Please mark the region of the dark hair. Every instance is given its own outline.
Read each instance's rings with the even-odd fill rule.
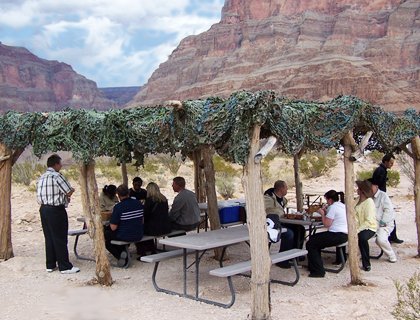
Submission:
[[[60,163],[61,159],[61,157],[59,155],[55,154],[51,155],[47,160],[47,167],[53,167],[55,165]]]
[[[135,177],[133,180],[133,183],[138,182],[140,182],[141,186],[143,184],[143,180],[139,177]]]
[[[127,197],[129,194],[129,190],[127,186],[122,184],[117,187],[116,191],[119,197]]]
[[[395,159],[394,155],[391,153],[387,153],[389,154],[385,154],[382,159],[382,163],[388,162],[392,159]]]
[[[372,184],[372,183],[367,180],[362,180],[364,181],[358,180],[356,182],[357,188],[364,194],[366,198],[371,198],[373,197]]]
[[[331,199],[335,202],[339,201],[343,203],[345,203],[344,198],[344,193],[342,192],[337,192],[334,190],[330,190],[324,194],[324,197],[327,199]]]
[[[114,185],[105,185],[103,189],[104,194],[105,194],[111,197],[114,197],[116,193],[117,187]]]
[[[286,182],[282,180],[277,180],[276,182],[275,180],[274,186],[273,186],[275,190],[277,190],[281,188],[284,188],[286,186]]]
[[[184,189],[186,185],[186,182],[184,178],[179,176],[174,178],[173,177],[173,182],[180,187]]]

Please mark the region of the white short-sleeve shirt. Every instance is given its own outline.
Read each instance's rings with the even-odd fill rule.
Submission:
[[[329,228],[328,231],[333,232],[337,232],[348,233],[348,230],[345,203],[344,205],[342,202],[336,201],[338,202],[335,202],[327,208],[327,212],[326,217],[332,220],[333,220],[332,224]]]

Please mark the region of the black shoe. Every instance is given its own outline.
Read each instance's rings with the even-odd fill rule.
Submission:
[[[290,263],[287,260],[286,262],[282,262],[276,263],[276,267],[277,266],[283,269],[290,269],[291,267]]]
[[[371,266],[365,266],[367,267],[362,267],[363,270],[367,272],[371,271]]]
[[[308,277],[315,278],[324,278],[325,276],[325,274],[310,273],[308,276]]]
[[[396,244],[400,244],[404,242],[404,241],[397,238],[398,239],[389,239],[389,242],[396,243]]]

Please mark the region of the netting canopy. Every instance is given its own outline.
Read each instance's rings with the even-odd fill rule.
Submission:
[[[389,151],[406,144],[420,133],[420,114],[412,109],[408,109],[401,117],[351,96],[341,96],[327,102],[310,102],[277,97],[273,91],[246,92],[242,91],[233,94],[227,99],[213,98],[183,101],[181,109],[168,106],[152,106],[102,112],[80,109],[46,113],[21,113],[10,111],[0,117],[0,141],[11,149],[20,149],[32,144],[35,155],[40,156],[45,153],[59,151],[71,151],[75,159],[87,162],[99,156],[111,156],[123,161],[130,161],[133,157],[141,160],[145,154],[182,152],[188,154],[206,145],[212,145],[221,156],[230,161],[243,165],[248,157],[251,129],[257,124],[262,127],[262,136],[275,136],[278,140],[278,148],[291,156],[303,150],[320,150],[336,146],[348,131],[357,128],[373,131],[376,138],[385,150]]]

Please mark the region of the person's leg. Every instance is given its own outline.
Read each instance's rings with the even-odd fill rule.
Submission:
[[[396,231],[396,221],[394,221],[394,228],[390,234],[388,240],[390,241],[388,242],[393,242],[398,244],[403,243],[403,240],[398,239],[398,237]]]
[[[364,230],[358,233],[358,243],[361,255],[362,261],[362,265],[365,271],[369,271],[371,267],[369,255],[369,245],[368,240],[373,237],[375,233],[371,230]]]
[[[291,224],[282,224],[282,226],[293,231],[294,236],[293,241],[292,248],[296,248],[301,249],[303,248],[303,246],[305,235],[306,230],[305,230],[304,226]]]
[[[280,247],[279,252],[283,252],[288,250],[293,249],[294,234],[292,230],[288,228],[286,228],[287,231],[281,233],[280,243]],[[281,262],[280,262],[276,264],[278,266],[284,268],[290,268],[290,264],[289,260]],[[284,230],[284,227],[282,227],[282,230]]]
[[[50,232],[51,232],[54,249],[57,260],[59,270],[62,271],[72,269],[73,265],[70,263],[67,245],[68,245],[68,220],[67,213],[64,207],[54,207],[48,207],[47,216],[47,220]]]
[[[52,236],[48,222],[47,215],[48,217],[48,210],[45,206],[41,206],[40,210],[41,222],[44,236],[45,240],[46,265],[46,269],[52,269],[56,268],[57,264],[57,259],[55,253],[54,245],[53,243]]]
[[[121,254],[124,250],[124,246],[114,245],[111,242],[111,240],[117,240],[116,237],[115,232],[110,229],[111,228],[107,228],[104,230],[105,244],[106,248],[116,259],[120,259]]]
[[[388,240],[388,238],[390,234],[390,228],[384,227],[379,227],[376,233],[377,237],[376,238],[376,243],[383,251],[388,258],[390,262],[396,262],[397,260],[396,256]]]

